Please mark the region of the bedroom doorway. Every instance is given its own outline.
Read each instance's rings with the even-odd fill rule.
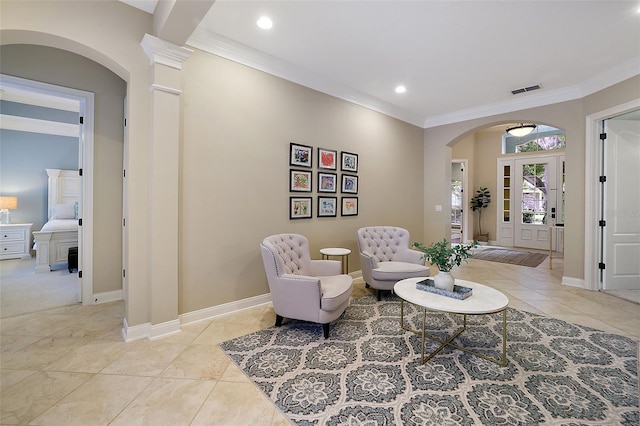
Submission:
[[[3,100],[11,99],[15,102],[54,110],[64,108],[77,110],[80,119],[77,125],[78,145],[78,169],[82,169],[78,199],[78,216],[83,223],[78,232],[78,271],[83,271],[78,273],[77,288],[77,301],[86,304],[93,303],[93,180],[92,167],[85,167],[93,164],[93,157],[94,149],[93,145],[94,101],[92,93],[7,75],[1,75],[0,86]],[[46,134],[54,129],[66,127],[68,132],[70,125],[53,121],[36,120],[31,122],[23,131],[34,132],[37,128],[39,133]]]

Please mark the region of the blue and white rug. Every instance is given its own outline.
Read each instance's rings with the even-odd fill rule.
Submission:
[[[420,365],[420,337],[399,328],[400,301],[393,295],[377,303],[375,296],[366,296],[354,300],[341,318],[332,325],[330,339],[324,340],[321,325],[286,320],[282,327],[274,327],[221,343],[221,348],[295,425],[538,425],[638,425],[640,418],[638,406],[638,342],[625,337],[510,308],[508,312],[508,366],[502,367],[460,350],[446,348],[424,365]],[[501,358],[502,314],[469,317],[467,329],[456,339],[456,343],[497,358]],[[461,325],[461,316],[427,312],[427,331],[444,339]],[[417,329],[420,325],[422,313],[405,302],[405,315]],[[439,345],[427,340],[427,352]]]

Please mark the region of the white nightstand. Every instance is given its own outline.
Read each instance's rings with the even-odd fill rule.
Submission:
[[[0,224],[0,260],[11,259],[27,259],[31,257],[30,250],[30,240],[32,223],[26,224]]]

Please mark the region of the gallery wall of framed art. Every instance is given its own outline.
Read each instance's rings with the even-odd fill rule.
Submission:
[[[291,142],[289,152],[289,192],[298,194],[289,196],[289,219],[309,219],[313,217],[314,189],[316,193],[316,217],[321,218],[338,217],[338,209],[341,216],[358,216],[358,197],[359,179],[357,174],[359,166],[359,156],[355,153],[319,147],[314,151],[314,147],[306,144]],[[316,157],[314,174],[314,153]],[[339,200],[337,196],[338,192],[342,195]]]

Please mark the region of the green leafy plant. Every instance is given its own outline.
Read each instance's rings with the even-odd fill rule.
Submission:
[[[481,218],[482,210],[488,207],[491,201],[491,197],[490,192],[487,187],[480,187],[480,189],[476,190],[476,194],[471,198],[470,202],[470,206],[473,212],[478,211],[478,235],[483,235],[481,228]]]
[[[458,245],[450,246],[448,240],[444,239],[442,241],[436,242],[429,246],[425,246],[415,241],[412,246],[423,253],[423,258],[427,260],[431,265],[436,265],[441,272],[449,272],[453,267],[458,266],[468,258],[472,256],[472,249],[478,246],[476,240],[471,244],[466,245],[462,244]]]

